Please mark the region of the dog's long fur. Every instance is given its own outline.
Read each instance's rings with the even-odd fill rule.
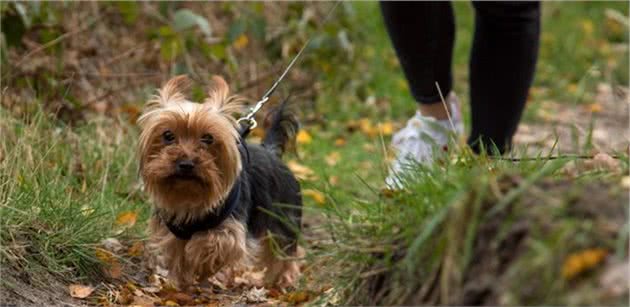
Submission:
[[[224,268],[254,261],[267,268],[266,281],[284,286],[292,284],[300,273],[295,259],[283,260],[283,255],[293,259],[297,254],[297,236],[296,229],[300,229],[302,201],[298,182],[280,158],[286,144],[294,140],[298,122],[282,107],[272,115],[263,146],[255,144],[243,144],[247,149],[239,148],[238,124],[232,114],[240,109],[242,100],[235,96],[229,96],[228,84],[221,77],[214,77],[214,86],[202,104],[187,101],[182,92],[190,83],[184,75],[169,80],[148,103],[138,122],[142,130],[139,142],[140,173],[153,205],[162,215],[155,214],[150,222],[151,247],[159,254],[163,264],[180,287],[186,287],[199,278],[208,278]],[[233,214],[215,229],[195,233],[190,240],[183,240],[174,236],[166,226],[163,215],[179,224],[201,219],[206,214],[218,211],[235,184],[241,184],[240,199]],[[183,159],[195,165],[192,173],[182,176],[177,166]],[[209,144],[202,142],[202,138],[214,140]],[[281,250],[273,250],[275,245]]]

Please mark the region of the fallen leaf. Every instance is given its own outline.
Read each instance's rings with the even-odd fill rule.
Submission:
[[[383,123],[379,124],[379,132],[384,136],[389,136],[393,134],[393,130],[394,130],[392,122],[388,122],[390,121]]]
[[[89,286],[77,284],[72,284],[68,286],[70,295],[74,298],[78,298],[82,299],[88,297],[94,290],[94,288]]]
[[[603,261],[607,255],[607,250],[600,248],[594,248],[571,254],[565,259],[562,270],[562,276],[566,279],[572,279],[584,272],[591,269]]]
[[[325,157],[325,161],[327,165],[332,166],[336,165],[339,161],[341,157],[340,153],[335,151],[333,152],[332,152]]]
[[[182,292],[168,292],[163,297],[164,300],[175,302],[179,305],[188,306],[192,305],[192,304],[194,300],[192,296],[186,293]]]
[[[328,180],[329,184],[333,186],[337,186],[339,182],[339,177],[335,175],[332,176],[328,178],[330,179]]]
[[[244,48],[248,45],[249,41],[249,40],[246,34],[241,34],[233,43],[233,45],[236,50],[240,50]]]
[[[106,270],[110,278],[119,279],[122,275],[122,267],[120,263],[116,260],[113,261]]]
[[[119,111],[122,113],[127,114],[128,118],[129,123],[135,123],[137,120],[141,112],[141,108],[138,107],[138,106],[126,104],[121,107]]]
[[[338,147],[344,146],[347,142],[345,138],[341,137],[340,137],[335,140],[334,145]]]
[[[313,170],[301,164],[294,160],[291,160],[287,162],[287,166],[294,174],[298,179],[305,180],[314,180],[316,179],[315,174]]]
[[[299,144],[309,144],[312,142],[312,138],[310,134],[306,131],[304,130],[300,130],[297,135],[296,138],[296,142]]]
[[[246,302],[249,303],[260,303],[268,301],[266,296],[268,292],[269,291],[264,288],[259,288],[253,287],[253,288],[246,292],[245,294]]]
[[[137,212],[131,211],[127,211],[120,213],[117,217],[116,221],[116,225],[124,227],[131,227],[136,223],[137,219]]]
[[[108,238],[101,241],[101,245],[107,250],[116,253],[120,251],[123,247],[123,245],[117,239],[113,238]]]
[[[603,109],[602,105],[598,103],[593,103],[588,106],[588,110],[592,113],[600,113]]]
[[[179,304],[174,301],[170,300],[168,300],[164,302],[163,305],[166,306],[180,306]]]
[[[276,299],[278,299],[282,296],[282,292],[276,288],[270,288],[268,292],[268,297]]]
[[[128,305],[132,302],[134,298],[133,295],[129,289],[125,287],[121,289],[117,296],[117,302],[122,305]]]
[[[372,138],[378,135],[378,129],[375,128],[370,120],[366,118],[363,118],[359,120],[359,130],[365,135],[371,138]]]
[[[389,188],[384,188],[380,190],[380,193],[383,197],[388,198],[392,198],[398,194],[399,194],[400,190],[393,189]]]
[[[323,193],[313,189],[305,189],[302,191],[302,195],[307,196],[314,200],[316,204],[323,205],[326,201],[326,199]]]
[[[630,189],[630,176],[624,176],[621,181],[621,186],[627,189]]]
[[[144,249],[144,245],[142,241],[137,241],[128,249],[127,253],[129,256],[136,257],[141,256]]]
[[[109,277],[117,279],[121,277],[122,273],[122,268],[120,264],[113,253],[102,248],[96,248],[95,253],[96,257],[103,263],[105,267],[105,271],[109,276]]]
[[[296,305],[308,301],[310,296],[308,292],[304,291],[294,291],[296,292],[292,292],[288,293],[280,298],[281,300],[286,302],[290,304]]]
[[[101,262],[106,263],[112,263],[114,260],[114,255],[110,252],[102,248],[95,248],[95,255]]]

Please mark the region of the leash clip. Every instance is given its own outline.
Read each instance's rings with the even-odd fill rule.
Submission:
[[[254,117],[255,115],[263,106],[269,99],[269,96],[264,96],[262,99],[257,102],[255,106],[251,108],[249,113],[245,116],[238,119],[236,123],[240,124],[243,122],[247,122],[248,124],[248,128],[246,128],[250,130],[253,129],[257,127],[257,122]]]

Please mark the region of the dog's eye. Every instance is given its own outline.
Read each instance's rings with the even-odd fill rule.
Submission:
[[[166,130],[162,135],[162,137],[165,143],[167,144],[171,144],[175,139],[175,135],[170,130]]]
[[[212,144],[214,141],[214,137],[210,134],[204,134],[201,138],[201,142],[202,142],[208,145]]]

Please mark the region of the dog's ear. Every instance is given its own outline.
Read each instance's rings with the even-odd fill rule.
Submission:
[[[229,96],[229,87],[226,81],[221,77],[216,75],[212,77],[212,85],[208,92],[208,97],[204,100],[204,104],[208,106],[211,110],[217,111],[226,115],[230,115],[242,111],[245,99],[237,95]]]
[[[182,92],[187,90],[190,86],[191,82],[189,78],[185,75],[179,75],[170,79],[162,88],[158,90],[158,94],[153,96],[148,102],[146,106],[148,110],[149,109],[159,107],[163,107],[169,104],[182,102],[186,100],[185,96]]]
[[[143,128],[149,120],[170,104],[175,104],[187,101],[183,93],[190,85],[190,79],[185,75],[180,75],[170,79],[163,87],[159,89],[157,94],[152,96],[145,106],[142,115],[138,118],[137,123]]]

